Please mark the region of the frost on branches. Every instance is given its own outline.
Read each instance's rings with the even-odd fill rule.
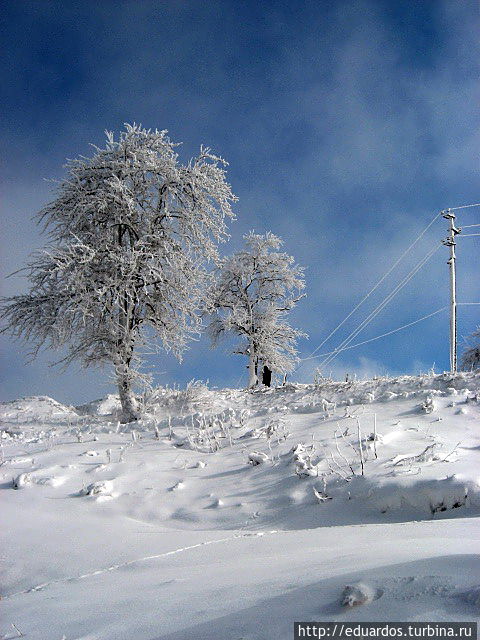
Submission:
[[[469,371],[480,368],[480,327],[478,327],[470,336],[469,340],[472,344],[462,355],[461,365],[463,370]]]
[[[217,243],[227,238],[226,219],[233,218],[231,203],[236,200],[226,179],[223,160],[202,147],[199,155],[186,165],[180,164],[175,147],[164,131],[149,131],[134,124],[126,126],[117,139],[109,131],[104,149],[95,147],[91,158],[81,157],[68,163],[66,179],[58,183],[57,197],[38,216],[49,232],[50,244],[45,250],[34,255],[26,270],[31,284],[30,293],[3,300],[2,315],[7,324],[3,330],[34,344],[34,356],[43,345],[57,348],[67,345],[66,365],[77,358],[86,366],[113,364],[125,422],[138,419],[132,386],[139,373],[140,359],[137,348],[153,347],[159,343],[180,358],[189,340],[198,332],[204,307],[208,276],[206,263],[218,260]]]
[[[292,369],[297,359],[296,342],[298,337],[306,335],[300,331],[291,327],[286,319],[286,315],[303,295],[292,295],[304,289],[303,269],[294,263],[293,257],[276,251],[282,244],[281,239],[271,233],[260,235],[251,232],[245,236],[246,249],[223,260],[219,269],[214,298],[214,315],[209,328],[214,345],[227,331],[243,338],[234,353],[247,355],[249,360],[249,388],[253,388],[258,382],[258,367],[260,361],[273,371],[285,373]]]

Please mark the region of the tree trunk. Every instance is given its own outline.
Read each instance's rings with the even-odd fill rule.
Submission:
[[[116,376],[122,411],[121,423],[128,423],[139,420],[137,405],[131,386],[131,378],[129,374],[129,369],[127,365],[118,365],[116,368]]]
[[[249,363],[248,367],[249,371],[249,376],[248,389],[254,388],[258,383],[258,378],[256,372],[258,360],[252,343],[249,348]]]

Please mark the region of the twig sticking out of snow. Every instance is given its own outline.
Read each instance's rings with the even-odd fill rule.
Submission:
[[[333,453],[330,453],[330,458],[331,460],[337,468],[337,470],[332,467],[329,460],[327,458],[327,462],[331,473],[339,475],[341,478],[347,482],[351,482],[351,476],[348,476],[348,475],[342,467],[337,461],[334,457]]]
[[[7,636],[8,638],[19,637],[17,638],[23,637],[26,635],[20,631],[17,626],[13,623],[11,623],[11,625],[17,634],[16,636],[12,636],[2,635],[1,638],[3,640],[7,640]]]
[[[357,427],[358,443],[360,459],[361,467],[361,474],[363,477],[364,473],[364,457],[362,441],[362,436],[361,431],[360,422],[359,418],[356,419],[357,423]]]
[[[400,456],[393,460],[392,464],[395,466],[402,464],[409,464],[425,462],[431,462],[435,459],[434,452],[439,443],[435,442],[426,447],[420,454],[416,455],[404,456]]]
[[[448,459],[457,449],[460,446],[461,442],[460,440],[455,446],[452,451],[449,452],[444,458],[440,460],[441,462],[448,461]]]
[[[339,455],[350,469],[352,475],[356,475],[353,468],[346,457],[341,453],[337,437],[337,431],[335,431],[334,434],[335,443],[336,449]],[[343,433],[342,436],[343,438]]]
[[[319,503],[324,503],[329,500],[332,500],[332,497],[327,495],[325,492],[326,491],[320,492],[314,487],[313,486],[313,491],[314,495],[318,502]]]

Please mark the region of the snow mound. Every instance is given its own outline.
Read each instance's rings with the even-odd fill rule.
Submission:
[[[65,483],[66,478],[61,476],[50,476],[46,477],[39,478],[34,480],[36,484],[46,486],[59,487]]]
[[[3,414],[12,412],[1,439],[2,517],[9,529],[2,542],[8,572],[1,588],[8,619],[21,621],[22,632],[32,638],[91,637],[147,639],[157,637],[160,623],[164,640],[291,637],[292,620],[413,620],[472,619],[479,606],[478,564],[480,499],[479,374],[374,379],[349,383],[323,381],[321,385],[289,385],[267,391],[209,390],[197,383],[184,391],[161,389],[141,401],[142,418],[134,425],[121,426],[111,417],[120,405],[114,394],[72,410],[49,399],[35,397],[1,405]],[[83,603],[73,620],[71,602]],[[430,397],[434,412],[419,409]],[[102,605],[99,617],[91,618],[99,601]],[[16,481],[21,491],[11,490],[13,477]],[[11,632],[0,626],[0,637]],[[163,602],[159,620],[158,599]]]
[[[109,481],[98,481],[88,485],[81,490],[80,495],[83,496],[92,497],[98,500],[111,498],[114,497],[112,491],[112,483]]]
[[[108,394],[107,396],[76,407],[77,412],[81,415],[90,416],[120,416],[121,412],[121,406],[119,396],[115,394]]]
[[[256,466],[261,464],[265,462],[269,459],[267,454],[260,452],[257,451],[253,451],[248,454],[248,461],[252,466]]]
[[[364,497],[383,513],[400,510],[407,511],[419,512],[425,515],[429,514],[433,517],[434,515],[461,508],[480,506],[480,484],[469,479],[465,479],[460,475],[454,475],[441,479],[430,479],[412,483],[390,482],[374,489],[371,486]]]
[[[472,587],[463,593],[463,597],[466,602],[475,606],[476,607],[480,608],[480,584]]]
[[[32,478],[30,474],[28,473],[21,473],[14,479],[13,480],[12,485],[14,489],[22,489],[26,487],[32,483]]]
[[[54,421],[52,422],[63,421],[79,417],[74,407],[64,405],[47,396],[33,396],[29,397],[24,397],[14,401],[0,402],[0,421],[6,423],[21,423],[25,424],[35,422]]]
[[[376,590],[370,586],[361,582],[351,585],[346,585],[342,593],[341,602],[342,606],[349,606],[349,607],[367,604],[373,601],[376,595]]]

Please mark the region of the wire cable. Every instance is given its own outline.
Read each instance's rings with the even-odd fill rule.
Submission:
[[[316,352],[327,342],[360,307],[372,294],[392,272],[401,261],[420,240],[434,223],[442,214],[441,212],[436,214],[430,222],[404,252],[364,297],[350,312],[329,334],[316,348],[308,357],[313,357]]]
[[[342,351],[354,339],[385,307],[396,295],[414,276],[433,255],[442,245],[440,244],[436,244],[433,249],[429,251],[425,257],[421,260],[387,296],[360,324],[355,330],[350,333],[330,356],[325,359],[320,365],[320,367],[325,366],[335,359],[336,355]]]
[[[449,308],[445,306],[429,314],[395,329],[380,335],[346,347],[341,351],[343,351],[355,348],[362,345],[375,341],[381,338],[385,337],[409,327],[414,325],[420,322],[436,315]],[[321,357],[330,355],[337,352],[333,351],[306,358],[303,360],[313,359]],[[469,303],[472,304],[480,304],[480,303]],[[462,303],[465,304],[470,304],[468,303]]]
[[[480,207],[480,203],[474,203],[476,204],[472,204],[454,207],[449,207],[447,210],[453,211],[451,210],[457,210],[469,208],[474,207]]]
[[[440,245],[434,247],[400,282],[386,297],[362,322],[342,343],[342,347],[344,343],[348,342],[358,334],[390,301],[411,279],[428,260],[440,247]]]

